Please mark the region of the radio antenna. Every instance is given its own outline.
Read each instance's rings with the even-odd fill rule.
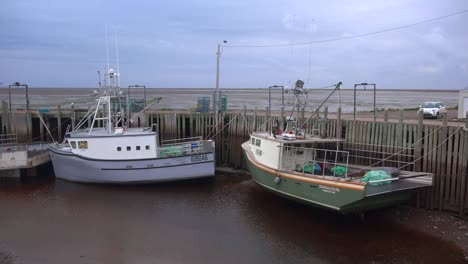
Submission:
[[[118,44],[116,31],[114,27],[114,34],[115,42],[116,52],[117,68],[117,85],[119,88],[120,90],[120,76],[119,61]]]
[[[107,78],[109,78],[108,83],[110,86],[110,77],[109,72],[110,68],[109,61],[109,54],[108,41],[108,37],[107,24],[105,24],[105,28],[106,42],[106,53],[107,63],[107,67],[106,76],[107,74],[106,81],[107,84]]]

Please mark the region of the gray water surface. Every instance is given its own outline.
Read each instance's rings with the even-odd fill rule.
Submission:
[[[299,204],[274,195],[260,188],[246,176],[219,175],[212,179],[194,180],[161,184],[134,186],[88,185],[68,182],[50,177],[35,179],[0,181],[0,251],[14,257],[14,263],[463,263],[462,251],[452,245],[429,236],[411,231],[390,222],[379,214],[368,214],[365,224],[355,217],[348,217]]]

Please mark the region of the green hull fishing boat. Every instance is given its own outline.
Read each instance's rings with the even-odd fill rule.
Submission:
[[[333,210],[342,213],[360,213],[370,210],[394,205],[409,199],[415,189],[432,186],[432,174],[402,170],[398,168],[361,166],[349,164],[349,152],[341,150],[343,139],[329,138],[305,134],[303,129],[298,129],[297,120],[291,117],[286,120],[286,133],[282,133],[280,122],[277,122],[277,127],[268,132],[252,132],[249,141],[243,143],[242,147],[250,175],[257,184],[266,189],[282,196],[304,203]],[[295,86],[296,102],[295,108],[299,110],[301,89]],[[339,89],[340,82],[332,93]],[[320,111],[318,107],[314,114]]]

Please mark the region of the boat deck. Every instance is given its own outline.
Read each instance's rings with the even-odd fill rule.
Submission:
[[[285,139],[280,135],[276,135],[276,137],[272,136],[270,132],[253,132],[252,135],[253,136],[281,143],[291,144],[298,143],[296,144],[303,143],[333,143],[340,142],[344,141],[342,139],[330,138],[323,138],[315,136],[309,135],[307,135],[303,137],[297,137],[294,139]]]
[[[432,176],[429,174],[425,176],[420,176],[417,178],[401,178],[392,182],[391,184],[387,184],[383,185],[375,186],[368,184],[366,188],[366,197],[384,194],[393,192],[419,188],[428,187],[432,186]]]
[[[143,135],[147,135],[156,134],[149,127],[147,128],[128,128],[121,134],[115,133],[109,134],[107,130],[104,128],[93,128],[91,135],[89,132],[90,132],[89,128],[81,129],[78,130],[71,133],[70,132],[70,137],[91,137],[89,136],[96,137],[117,136],[132,136]]]

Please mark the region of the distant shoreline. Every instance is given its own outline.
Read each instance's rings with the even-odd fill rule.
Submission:
[[[377,88],[377,92],[382,91],[415,91],[443,92],[458,92],[465,89],[418,89],[390,88],[392,89],[387,88],[381,89]],[[98,87],[29,87],[29,89],[41,90],[54,89],[80,90],[95,90],[100,88]],[[148,87],[145,89],[160,90],[194,90],[213,91],[216,89],[214,88],[165,88]],[[230,90],[239,90],[237,91],[245,90],[249,91],[254,90],[268,90],[268,88],[263,87],[259,88],[219,88],[223,91]],[[306,88],[315,91],[329,91],[333,89],[333,88],[326,89],[320,88]],[[137,88],[130,88],[133,90],[143,90],[142,86]],[[353,90],[353,88],[341,88],[346,91]],[[121,87],[122,90],[128,89],[128,87]],[[0,89],[8,89],[8,87],[0,87]],[[277,88],[273,90],[281,90]],[[372,89],[369,87],[368,91]],[[363,90],[361,87],[359,90]]]

